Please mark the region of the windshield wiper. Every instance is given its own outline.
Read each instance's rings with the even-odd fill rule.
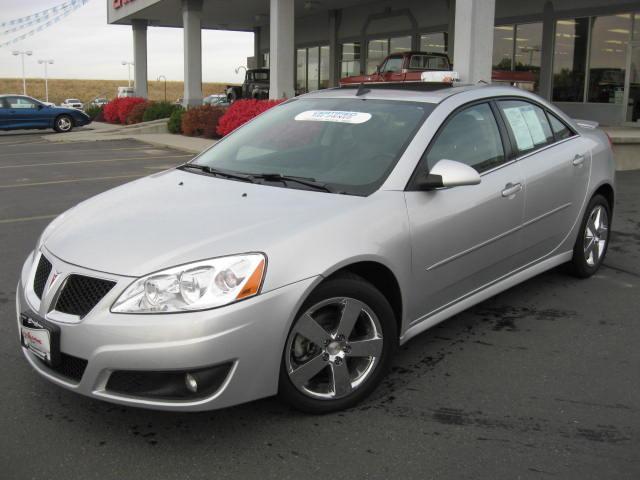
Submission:
[[[254,183],[252,176],[229,172],[213,168],[208,166],[191,163],[187,163],[180,166],[183,168],[193,168],[215,176]]]
[[[307,186],[317,190],[326,191],[324,192],[335,193],[327,184],[316,181],[314,178],[293,176],[276,173],[263,173],[261,174],[252,174],[251,177],[269,181],[280,181],[286,184],[288,182],[292,182]]]

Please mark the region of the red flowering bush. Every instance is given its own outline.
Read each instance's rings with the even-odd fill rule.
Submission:
[[[106,121],[110,123],[115,123],[126,124],[127,117],[135,105],[145,102],[147,101],[143,98],[137,97],[127,97],[123,98],[116,98],[112,100],[104,106],[104,116]]]
[[[230,106],[225,114],[220,119],[217,126],[217,133],[221,136],[225,136],[248,121],[267,110],[283,102],[285,100],[268,100],[246,99],[242,99],[236,101]]]
[[[149,106],[149,101],[145,101],[136,104],[132,107],[128,114],[126,118],[126,124],[129,125],[143,122],[143,116],[146,110]]]
[[[217,131],[217,127],[221,118],[225,113],[226,109],[210,105],[205,105],[198,107],[190,108],[183,113],[181,123],[181,127],[182,133],[188,136],[203,136],[207,138],[221,138]]]

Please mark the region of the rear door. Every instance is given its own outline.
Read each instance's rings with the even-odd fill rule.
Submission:
[[[511,160],[506,134],[495,107],[489,102],[480,102],[455,111],[443,125],[421,160],[418,171],[430,169],[441,159],[460,161],[475,168],[481,175],[481,184],[428,191],[405,191],[411,232],[414,284],[413,294],[418,311],[409,313],[414,317],[422,319],[484,287],[512,271],[514,267],[514,258],[520,247],[520,233],[524,204],[524,196],[521,190],[524,181],[519,164]]]
[[[553,114],[537,104],[519,99],[497,101],[517,153],[518,162],[521,166],[525,181],[525,205],[522,232],[523,249],[517,260],[520,267],[541,259],[555,252],[566,238],[577,220],[586,197],[591,165],[591,155],[587,142],[574,132]]]

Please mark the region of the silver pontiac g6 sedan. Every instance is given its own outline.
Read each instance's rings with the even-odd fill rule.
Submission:
[[[426,91],[369,87],[329,89],[293,99],[264,113],[186,164],[107,191],[62,214],[48,226],[24,264],[17,289],[16,308],[22,351],[33,369],[52,382],[87,396],[126,405],[158,409],[193,411],[225,407],[277,394],[300,410],[319,413],[350,407],[370,394],[383,377],[397,346],[462,310],[553,267],[566,263],[577,277],[590,277],[600,266],[607,249],[614,198],[614,163],[608,138],[592,123],[572,120],[540,97],[501,85],[430,89]]]

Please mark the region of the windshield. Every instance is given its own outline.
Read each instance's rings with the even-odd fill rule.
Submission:
[[[419,127],[434,107],[430,104],[411,102],[354,99],[297,99],[273,108],[225,138],[195,159],[194,163],[220,170],[251,175],[270,174],[303,177],[325,184],[335,191],[358,195],[369,195],[383,183]],[[304,188],[300,184],[277,182],[274,185],[294,188]]]

